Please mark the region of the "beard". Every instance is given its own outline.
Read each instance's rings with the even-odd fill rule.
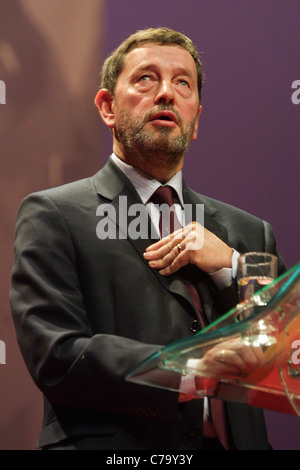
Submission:
[[[153,110],[147,113],[139,119],[133,118],[128,112],[120,110],[120,119],[115,129],[117,140],[122,144],[125,154],[128,158],[136,160],[138,158],[149,161],[149,158],[155,164],[165,165],[177,164],[183,157],[190,143],[198,116],[188,125],[184,123],[179,113],[169,106],[165,105],[159,105]],[[181,130],[180,136],[174,136],[171,135],[174,128],[165,126],[158,126],[154,129],[148,130],[144,127],[156,113],[164,110],[170,110],[175,113],[177,120],[177,124]]]

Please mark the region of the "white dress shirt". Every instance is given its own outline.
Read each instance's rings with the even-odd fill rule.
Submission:
[[[111,155],[114,162],[128,178],[134,186],[142,201],[146,206],[149,212],[153,224],[158,234],[160,233],[159,228],[159,222],[160,214],[158,206],[149,201],[154,192],[161,186],[160,182],[120,159],[114,154]],[[232,268],[223,268],[213,273],[209,273],[213,281],[218,288],[223,288],[231,283],[237,272],[237,261],[240,254],[233,249],[232,264]],[[182,172],[178,171],[166,184],[172,187],[176,192],[178,199],[174,201],[174,208],[178,219],[182,226],[185,226],[184,209],[184,204],[182,192]],[[188,374],[182,377],[180,391],[184,393],[195,393],[196,389],[193,375]],[[206,397],[204,397],[204,420],[208,415],[208,403]],[[190,359],[187,365],[197,369],[198,360]]]
[[[120,159],[114,154],[111,155],[114,162],[128,178],[134,186],[142,201],[146,206],[149,212],[153,224],[158,234],[159,234],[159,222],[160,214],[158,206],[149,201],[154,192],[161,186],[160,182]],[[213,273],[209,273],[213,281],[218,288],[223,288],[230,284],[236,276],[237,270],[237,262],[239,255],[239,253],[233,249],[232,264],[232,268],[223,268]],[[182,226],[185,226],[184,209],[184,205],[182,191],[182,172],[178,171],[166,184],[172,187],[176,192],[178,199],[174,201],[174,206],[177,217]]]

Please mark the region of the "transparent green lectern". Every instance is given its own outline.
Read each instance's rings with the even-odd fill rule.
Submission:
[[[183,376],[194,379],[195,389],[194,396],[203,397],[204,396],[245,403],[254,406],[300,416],[300,262],[297,265],[258,292],[250,299],[239,304],[218,320],[192,337],[177,341],[165,347],[138,365],[127,377],[128,381],[185,393],[182,389]],[[259,367],[242,376],[214,371],[202,373],[197,364],[213,349],[223,344],[225,350],[227,342],[237,339],[251,347],[258,347],[263,353],[263,360]]]

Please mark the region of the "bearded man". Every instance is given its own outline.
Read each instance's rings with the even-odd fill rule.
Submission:
[[[17,220],[15,250],[16,256],[12,279],[11,305],[21,350],[30,373],[45,397],[45,412],[42,431],[37,446],[43,449],[166,450],[236,449],[269,449],[262,411],[235,403],[224,403],[223,412],[226,423],[226,441],[221,440],[213,425],[208,433],[209,412],[203,412],[204,400],[192,396],[140,385],[126,381],[127,374],[143,360],[167,344],[194,334],[204,325],[216,319],[236,303],[236,261],[240,252],[265,251],[278,255],[272,230],[269,224],[236,208],[195,193],[186,184],[181,174],[185,152],[191,141],[196,139],[201,108],[202,67],[195,46],[185,35],[167,28],[149,28],[129,36],[106,60],[102,70],[102,84],[94,100],[104,124],[112,131],[113,152],[105,166],[93,177],[30,195],[22,202]],[[226,345],[226,366],[237,374],[261,365],[261,351],[239,344]],[[129,210],[138,206],[148,223],[149,236],[125,235],[119,225],[132,222],[134,213]],[[172,200],[174,218],[178,222],[165,233],[161,225],[157,193],[161,199],[165,189]],[[109,220],[118,228],[111,237],[99,231],[99,214],[104,212],[116,215]],[[204,227],[196,220],[186,221],[184,205],[204,206]],[[198,367],[205,371],[220,362],[220,350],[208,360],[199,361]],[[126,198],[128,213],[120,211],[120,198]],[[189,246],[189,240],[200,238],[202,243]],[[285,269],[279,256],[279,272]]]

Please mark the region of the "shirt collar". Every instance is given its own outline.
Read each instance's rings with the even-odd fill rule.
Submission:
[[[157,188],[161,186],[161,183],[155,179],[152,178],[136,168],[126,163],[118,157],[113,153],[112,158],[113,161],[121,170],[128,178],[134,186],[136,190],[141,198],[145,205],[149,200]],[[176,192],[178,196],[180,204],[183,206],[182,183],[182,172],[181,170],[173,176],[166,184],[167,185],[172,187]]]

